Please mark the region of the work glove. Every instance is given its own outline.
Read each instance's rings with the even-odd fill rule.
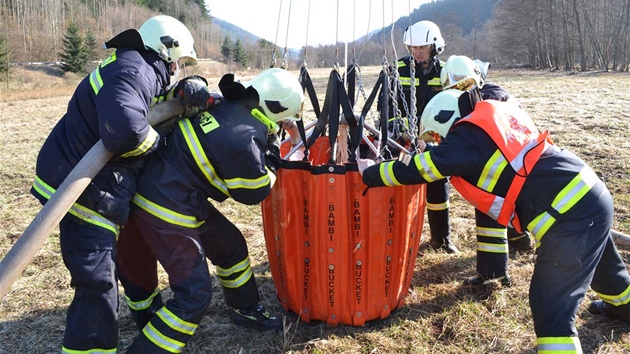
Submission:
[[[267,140],[267,148],[265,152],[265,164],[275,175],[277,172],[281,167],[282,163],[280,153],[280,140],[277,134],[269,134]]]
[[[201,76],[193,75],[185,78],[178,82],[175,91],[175,95],[185,107],[195,107],[204,110],[217,106],[220,104],[223,98],[220,94],[209,91],[207,80]]]

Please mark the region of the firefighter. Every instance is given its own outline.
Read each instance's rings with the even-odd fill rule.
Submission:
[[[411,26],[404,32],[403,40],[409,55],[399,59],[397,65],[402,91],[398,96],[398,107],[405,106],[409,108],[411,104],[412,86],[414,83],[417,115],[420,116],[428,102],[442,89],[440,79],[443,62],[436,57],[445,50],[445,42],[437,25],[430,21],[419,21]],[[450,254],[459,253],[458,248],[452,243],[449,215],[449,182],[445,179],[426,184],[427,214],[430,231],[430,247],[437,250],[443,250]],[[411,77],[412,67],[413,64],[414,78]],[[401,114],[406,115],[406,110],[402,110]]]
[[[261,329],[282,329],[282,323],[259,304],[259,297],[243,234],[210,203],[209,198],[219,203],[230,197],[243,204],[252,205],[259,203],[268,195],[275,181],[275,173],[280,164],[277,122],[294,116],[302,107],[303,97],[301,85],[295,76],[282,69],[272,68],[263,71],[253,79],[247,88],[234,80],[234,74],[225,74],[218,85],[225,99],[222,104],[191,119],[180,120],[169,136],[167,145],[149,159],[139,180],[137,193],[133,199],[132,216],[121,233],[119,245],[121,252],[119,260],[120,279],[135,320],[142,329],[126,353],[176,353],[181,351],[192,336],[206,311],[212,297],[212,286],[206,256],[214,262],[229,305],[238,306],[231,311],[231,318],[236,324]],[[163,304],[159,291],[155,257],[167,273],[174,297]],[[138,237],[142,238],[155,258],[135,252]]]
[[[492,100],[480,101],[475,89],[465,92],[450,89],[438,94],[427,106],[421,118],[425,133],[432,135],[440,144],[412,157],[408,155],[397,161],[388,161],[366,168],[366,161],[358,161],[364,182],[370,187],[425,183],[451,175],[451,183],[463,197],[503,226],[514,227],[517,231],[528,230],[536,240],[537,256],[529,292],[529,300],[534,322],[538,351],[546,353],[582,353],[575,322],[578,307],[590,285],[603,301],[593,302],[590,307],[595,313],[597,310],[630,322],[630,276],[614,245],[610,232],[613,220],[613,204],[611,196],[605,185],[588,165],[573,153],[553,145],[547,131],[539,132],[525,111],[513,104]]]
[[[477,275],[464,281],[465,285],[486,285],[496,278],[505,286],[511,286],[511,281],[508,271],[508,254],[530,251],[533,246],[528,232],[517,233],[513,228],[506,228],[478,209],[475,209],[475,215],[477,242]],[[452,55],[446,61],[441,72],[441,81],[443,89],[456,89],[462,91],[466,91],[475,87],[479,87],[482,100],[490,99],[511,102],[520,106],[518,102],[503,88],[499,85],[486,82],[488,63],[476,62],[465,56]]]
[[[53,129],[41,148],[37,159],[36,176],[31,192],[44,204],[86,153],[100,139],[114,157],[97,175],[60,222],[60,245],[64,263],[70,273],[74,296],[68,309],[62,349],[62,353],[114,353],[117,347],[118,335],[117,317],[118,301],[117,275],[114,268],[115,246],[120,227],[127,222],[130,201],[135,191],[137,170],[142,167],[143,157],[157,149],[162,140],[158,131],[149,126],[146,120],[150,104],[175,95],[189,104],[203,105],[210,96],[210,92],[200,79],[182,80],[175,86],[182,65],[196,61],[193,38],[187,28],[176,19],[166,16],[156,16],[145,21],[140,28],[123,31],[104,44],[108,48],[116,48],[115,52],[79,83],[70,101],[66,112]]]

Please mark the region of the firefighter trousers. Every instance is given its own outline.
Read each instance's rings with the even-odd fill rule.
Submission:
[[[74,296],[67,310],[66,325],[64,333],[62,353],[70,352],[74,353],[91,352],[95,349],[116,351],[118,339],[118,287],[115,269],[116,247],[116,234],[104,228],[83,221],[68,213],[60,222],[60,246],[64,264],[69,271],[71,278],[70,284],[74,290]]]
[[[629,312],[630,308],[624,295],[630,290],[630,275],[614,244],[610,233],[613,219],[613,204],[611,195],[603,186],[603,182],[598,182],[599,186],[595,187],[549,229],[541,239],[530,287],[529,298],[537,337],[576,337],[575,317],[579,306],[590,286],[597,294],[604,294],[612,298],[624,299]]]
[[[475,215],[477,242],[477,273],[485,279],[492,279],[502,277],[507,275],[508,267],[508,251],[507,228],[501,225],[489,216],[475,208]]]
[[[128,349],[126,353],[176,353],[181,351],[192,336],[210,304],[212,293],[211,278],[203,249],[196,230],[170,225],[138,209],[131,217],[121,233],[118,246],[121,250],[125,249],[123,240],[140,235],[149,248],[133,256],[143,258],[141,253],[152,253],[168,274],[170,287],[173,292],[173,298],[169,299],[160,309],[150,300],[158,296],[157,286],[153,288],[150,296],[140,300],[132,299],[132,292],[126,295],[132,309],[140,311],[145,307],[156,311],[154,316],[145,316],[150,319]],[[157,266],[154,260],[150,266],[151,272],[145,280],[134,266],[133,259],[126,258],[118,261],[121,284],[133,290],[134,284],[129,282],[134,278],[145,286],[157,280],[157,272],[152,272]],[[129,273],[129,269],[136,270]]]
[[[451,231],[449,217],[449,195],[450,189],[447,179],[442,179],[437,181],[426,184],[427,219],[429,224],[431,239],[433,241],[440,241],[443,243],[450,243],[450,233]]]

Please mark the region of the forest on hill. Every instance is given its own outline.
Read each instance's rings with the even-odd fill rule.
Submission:
[[[402,34],[406,27],[420,20],[431,20],[439,25],[447,45],[443,56],[463,54],[499,65],[531,67],[536,69],[628,71],[630,60],[630,0],[434,0],[415,9],[407,16],[398,19],[394,25],[366,35],[348,46],[353,50],[351,56],[361,65],[380,65],[385,58],[391,61],[406,54],[402,41]],[[256,39],[215,23],[203,0],[0,0],[0,63],[47,62],[58,62],[63,54],[63,38],[71,24],[77,27],[82,35],[92,37],[99,45],[124,29],[138,26],[147,18],[160,12],[178,18],[190,28],[196,40],[196,47],[200,58],[219,60],[230,64],[260,69],[268,66],[273,55],[290,58],[287,64],[293,67],[300,66],[306,57],[310,67],[331,67],[344,49],[344,44],[303,47],[291,53],[264,40]],[[94,55],[103,59],[109,54],[99,47]],[[379,9],[371,9],[377,17]]]

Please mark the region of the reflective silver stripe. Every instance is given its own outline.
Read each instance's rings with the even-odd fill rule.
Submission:
[[[271,183],[271,179],[269,173],[265,174],[265,175],[255,179],[236,178],[232,179],[225,179],[224,181],[226,185],[229,189],[235,189],[239,188],[248,189],[258,189],[267,186]]]
[[[203,149],[189,119],[183,119],[178,122],[179,126],[186,141],[189,149],[199,168],[209,182],[213,186],[229,197],[230,196],[228,188],[223,180],[219,178]]]
[[[499,178],[507,165],[507,161],[501,153],[499,149],[498,151],[497,149],[484,168],[477,183],[477,187],[482,189],[491,193],[493,191],[496,184]]]
[[[149,132],[143,142],[139,146],[132,150],[121,155],[123,158],[139,156],[147,152],[156,142],[159,138],[159,134],[150,126]]]
[[[133,196],[132,202],[142,209],[158,218],[171,224],[189,228],[196,228],[202,225],[206,221],[199,221],[196,217],[179,213],[177,212],[161,206],[151,201],[139,194]]]
[[[398,181],[394,175],[393,170],[394,161],[389,161],[391,162],[385,162],[381,164],[379,168],[380,172],[380,175],[383,181],[386,186],[397,186],[401,185]]]
[[[93,71],[91,72],[90,77],[90,84],[96,96],[98,94],[103,85],[103,83],[102,79],[100,75],[100,67],[98,67]]]
[[[490,253],[502,253],[500,254],[508,253],[508,243],[502,244],[487,243],[481,242],[477,242],[477,251],[485,252]]]
[[[487,216],[488,215],[495,220],[498,220],[505,199],[504,198],[499,196],[495,196],[494,200],[490,208],[487,212]]]
[[[217,273],[217,275],[225,277],[242,271],[250,267],[250,260],[248,256],[247,258],[228,269],[222,268],[219,266],[216,267]]]
[[[62,346],[61,354],[110,354],[114,353],[115,354],[117,350],[117,348],[110,349],[106,349],[98,348],[86,350],[74,350],[66,348]]]
[[[616,306],[625,305],[629,303],[630,303],[630,286],[628,286],[621,294],[617,295],[610,295],[604,294],[597,292],[596,293],[601,299],[610,304]]]
[[[198,325],[181,319],[165,307],[162,307],[156,314],[160,319],[172,329],[178,332],[192,336]]]
[[[569,210],[597,183],[598,179],[597,175],[586,165],[556,196],[553,201],[550,207],[554,209],[560,214],[564,214]],[[539,242],[544,235],[555,222],[555,218],[546,211],[536,217],[528,224],[528,228]]]
[[[517,156],[511,161],[510,160],[510,164],[514,170],[518,172],[524,165],[524,161],[525,155],[529,152],[539,144],[537,140],[533,139],[535,140],[530,140],[521,150]]]
[[[127,304],[132,310],[139,311],[144,310],[150,307],[153,302],[153,300],[159,293],[159,289],[156,288],[155,290],[147,299],[139,301],[133,301],[126,295],[125,294],[125,299]]]
[[[582,350],[580,341],[578,337],[541,337],[537,339],[537,344],[538,354],[582,354]]]
[[[120,227],[98,213],[83,206],[77,203],[74,203],[67,212],[72,215],[88,223],[105,229],[114,233],[117,237],[119,233]],[[56,190],[47,184],[36,175],[33,187],[43,198],[49,199],[54,194]]]
[[[219,277],[219,280],[222,285],[227,288],[237,288],[241,286],[247,282],[252,276],[253,272],[251,268],[248,268],[245,272],[235,279],[233,280],[226,279]]]
[[[150,322],[143,328],[142,332],[148,340],[160,348],[168,352],[173,353],[179,353],[184,349],[185,343],[175,340],[166,336],[160,332]]]
[[[430,152],[425,152],[414,156],[414,162],[416,167],[419,171],[422,177],[428,182],[432,182],[444,178],[444,176],[439,173],[435,167],[430,156]]]
[[[495,228],[481,227],[477,226],[476,229],[476,234],[480,236],[498,238],[507,238],[507,229],[505,228]]]

